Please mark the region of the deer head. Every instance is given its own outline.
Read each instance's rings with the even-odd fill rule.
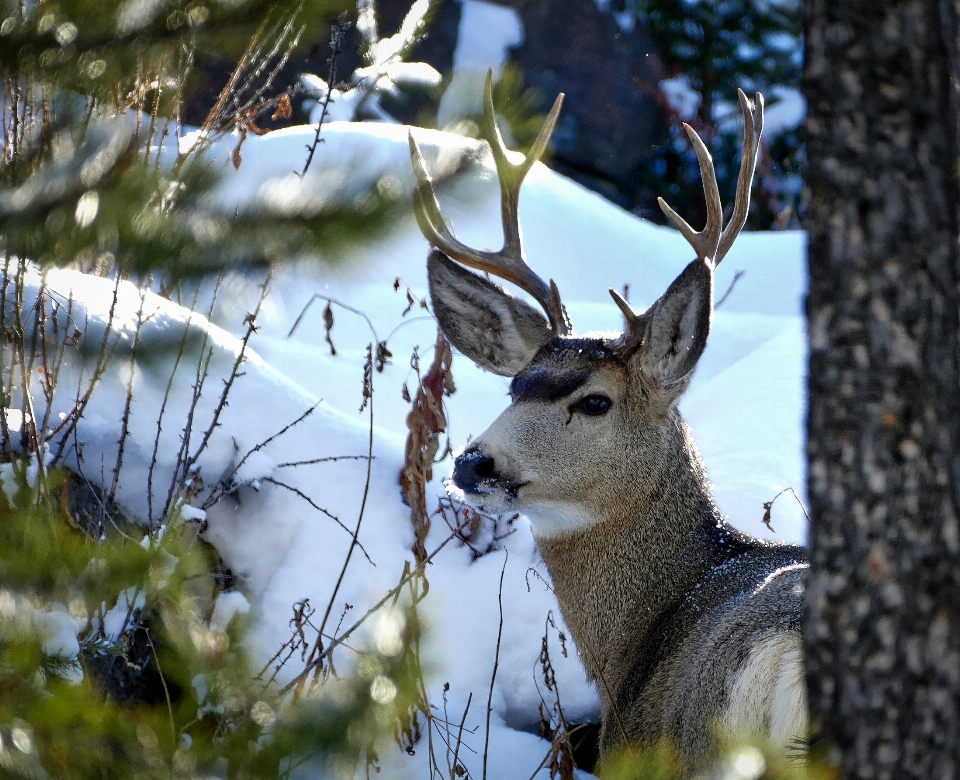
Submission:
[[[443,218],[420,151],[411,133],[409,144],[418,182],[415,194],[416,215],[423,234],[435,248],[428,257],[428,275],[433,308],[442,329],[457,349],[483,368],[511,378],[511,405],[457,459],[453,478],[472,504],[489,511],[522,511],[531,519],[537,537],[550,537],[624,515],[650,491],[667,489],[676,471],[699,467],[683,454],[695,450],[675,410],[706,345],[711,325],[715,271],[745,224],[762,127],[763,98],[758,92],[755,103],[739,92],[745,123],[743,153],[734,208],[725,228],[712,158],[696,132],[684,125],[698,157],[707,205],[707,225],[697,233],[660,198],[660,207],[696,251],[696,257],[647,311],[638,314],[613,288],[610,293],[626,319],[621,335],[576,337],[554,281],[546,283],[525,263],[517,208],[523,178],[545,150],[564,96],[557,98],[533,147],[521,162],[511,162],[496,124],[488,74],[485,93],[484,132],[492,151],[500,182],[504,245],[500,251],[479,251],[458,242]],[[541,306],[545,314],[464,266],[483,271],[517,285]]]

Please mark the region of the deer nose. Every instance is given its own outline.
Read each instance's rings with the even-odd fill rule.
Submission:
[[[480,483],[491,478],[494,473],[494,459],[478,449],[465,451],[456,459],[453,474],[453,480],[457,487],[466,492],[479,492]]]

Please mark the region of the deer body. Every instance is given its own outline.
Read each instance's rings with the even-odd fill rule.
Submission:
[[[652,414],[641,379],[636,379],[637,397],[620,400],[610,386],[630,387],[629,366],[612,364],[606,340],[557,338],[547,343],[513,381],[514,405],[474,441],[458,462],[453,479],[479,509],[497,512],[515,510],[527,512],[562,611],[588,674],[600,692],[603,718],[601,752],[627,739],[650,743],[667,736],[691,762],[709,754],[716,730],[765,734],[783,744],[806,732],[800,638],[805,560],[802,548],[769,543],[747,536],[726,523],[711,498],[706,475],[687,426],[673,406],[664,415]],[[588,377],[568,398],[608,393],[625,414],[635,422],[620,429],[605,452],[603,436],[591,431],[591,458],[578,467],[560,439],[576,433],[569,428],[589,425],[590,419],[549,420],[566,413],[564,404],[545,399],[574,385],[583,376]],[[534,462],[543,470],[544,458],[525,451],[525,446],[543,447],[565,465],[536,487],[522,464]],[[491,456],[504,491],[486,490],[482,466]],[[545,431],[559,432],[556,440],[545,439]]]
[[[555,285],[537,278],[522,259],[517,212],[520,181],[543,148],[559,109],[559,98],[531,154],[522,164],[509,163],[494,123],[488,78],[486,126],[502,184],[505,245],[501,252],[478,252],[461,245],[446,228],[413,138],[410,147],[419,182],[416,198],[421,229],[436,248],[427,261],[431,298],[440,326],[458,349],[484,368],[511,378],[511,405],[456,459],[453,480],[473,506],[491,512],[520,511],[528,516],[561,608],[589,677],[596,683],[602,707],[601,755],[621,742],[671,740],[691,767],[707,761],[719,733],[760,733],[784,744],[807,733],[800,640],[805,560],[802,548],[769,543],[743,534],[725,522],[712,500],[705,471],[690,432],[676,408],[706,345],[713,308],[713,271],[744,224],[762,124],[762,100],[755,107],[740,93],[746,122],[745,149],[733,218],[721,232],[721,211],[709,153],[691,130],[707,192],[708,226],[698,234],[661,203],[699,255],[644,314],[637,314],[611,290],[627,321],[622,335],[575,337]],[[548,318],[489,281],[464,269],[460,263],[488,271],[518,284],[540,303]]]
[[[643,517],[635,515],[628,522],[606,523],[557,539],[538,539],[566,622],[574,636],[589,677],[596,683],[602,705],[601,753],[627,739],[649,743],[668,737],[687,759],[694,762],[709,755],[716,728],[735,734],[762,733],[783,744],[804,732],[799,628],[802,612],[801,551],[788,546],[767,546],[732,529],[720,518]],[[647,523],[667,522],[669,528],[637,533]],[[602,592],[588,583],[605,582]],[[773,648],[764,645],[774,638],[778,640]]]

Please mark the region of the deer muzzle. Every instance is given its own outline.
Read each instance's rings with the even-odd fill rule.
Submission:
[[[471,448],[462,453],[456,460],[453,475],[453,481],[455,485],[466,493],[477,493],[490,492],[496,482],[495,463],[494,458],[485,454],[478,448]]]

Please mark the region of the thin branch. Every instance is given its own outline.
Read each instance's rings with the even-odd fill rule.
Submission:
[[[366,322],[377,344],[381,343],[371,320],[365,313],[336,299],[319,294],[314,294],[300,312],[286,337],[289,338],[293,335],[310,306],[317,300],[323,300],[336,305],[346,310],[363,318]]]
[[[163,421],[172,390],[174,379],[184,356],[190,330],[190,320],[188,319],[178,346],[177,354],[167,383],[159,412],[157,418],[157,425],[147,477],[148,524],[152,529],[153,519],[153,475],[157,464]],[[196,286],[194,293],[194,298],[190,308],[191,312],[195,309],[199,295],[200,287]],[[219,277],[213,295],[215,299],[219,283]]]
[[[774,531],[771,522],[771,513],[774,502],[783,494],[789,491],[794,497],[801,509],[808,523],[810,522],[810,517],[806,508],[793,487],[786,487],[778,493],[768,502],[763,502],[764,514],[762,518],[762,522],[770,531]]]
[[[327,116],[333,90],[335,85],[338,60],[343,50],[343,39],[346,32],[352,25],[342,16],[338,22],[332,26],[330,44],[331,54],[328,60],[329,67],[328,71],[327,88],[313,142],[307,146],[308,156],[303,170],[299,175],[301,180],[305,177],[316,151],[321,141],[320,137],[322,128]]]
[[[201,328],[201,341],[198,351],[198,360],[192,394],[185,422],[181,430],[181,442],[171,474],[170,483],[161,516],[166,516],[170,511],[176,492],[181,489],[189,474],[184,465],[188,459],[193,428],[193,422],[208,374],[214,348],[207,348],[210,338],[209,329]],[[222,271],[217,278],[206,315],[208,322],[212,317],[223,276]],[[187,339],[190,322],[189,318],[183,339]],[[173,378],[172,374],[167,387],[172,386]]]
[[[159,663],[159,659],[148,628],[143,627],[146,637],[151,649],[160,679],[164,690],[168,712],[171,734],[172,744],[176,745],[177,741],[175,724],[171,699],[168,687],[163,673]]]
[[[362,625],[374,614],[389,601],[398,597],[409,581],[413,578],[420,575],[432,561],[434,557],[442,551],[450,541],[456,538],[459,530],[447,536],[444,540],[423,562],[412,568],[407,567],[398,584],[388,592],[362,616],[341,635],[329,643],[317,656],[311,660],[297,676],[281,689],[280,694],[284,695],[304,680],[338,646],[343,643]]]
[[[363,520],[370,489],[372,470],[374,435],[374,413],[372,375],[372,371],[370,375],[369,396],[366,395],[368,389],[365,383],[365,400],[369,400],[368,451],[368,456],[365,481],[361,504],[352,541],[345,558],[342,567],[319,628],[318,634],[322,635],[330,616],[335,601],[345,577],[354,550],[359,543],[359,531]],[[368,351],[368,361],[372,364],[373,356],[371,347]],[[318,646],[323,639],[318,635]]]
[[[715,310],[722,306],[733,291],[736,285],[745,274],[745,270],[738,269],[735,273],[727,289],[719,299],[715,302],[714,307]]]
[[[117,457],[109,495],[110,501],[115,500],[116,494],[119,487],[119,478],[123,463],[126,444],[129,434],[129,427],[134,391],[134,381],[136,373],[136,364],[144,320],[144,307],[146,299],[146,291],[141,289],[141,301],[137,316],[137,323],[130,355],[129,367],[130,373],[127,384],[123,413],[121,419],[121,431],[118,443]]]
[[[230,476],[225,481],[231,481],[250,456],[261,450],[273,441],[283,435],[301,422],[314,412],[321,401],[318,401],[295,420],[287,425],[276,433],[272,435],[249,450],[241,459],[231,472]]]
[[[332,456],[300,461],[287,462],[281,463],[276,465],[275,469],[294,467],[346,460],[367,460],[371,459],[376,460],[375,456],[371,457],[366,455],[344,455],[342,456]]]
[[[74,415],[64,430],[59,446],[52,460],[56,462],[60,460],[69,438],[79,422],[95,388],[105,372],[119,339],[115,339],[113,349],[108,350],[110,338],[112,334],[121,280],[119,271],[116,278],[107,320],[92,378],[86,392],[78,399]],[[87,317],[89,322],[89,311]]]
[[[308,503],[315,509],[334,521],[351,536],[351,551],[354,544],[358,546],[370,564],[376,566],[362,545],[351,530],[336,516],[327,510],[319,506],[307,495],[297,488],[270,477],[262,477],[261,481],[270,483],[290,491]]]
[[[465,721],[472,701],[472,690],[468,696],[468,700],[465,707],[462,718],[459,725],[457,734],[456,745],[453,758],[453,775],[451,776],[451,780],[455,780],[456,776],[456,771],[458,767],[458,762],[459,750],[462,743],[462,737],[464,730]]]
[[[185,478],[206,447],[213,432],[219,425],[219,418],[227,404],[227,399],[234,382],[238,376],[242,375],[239,369],[245,359],[245,354],[251,337],[256,330],[256,320],[266,296],[271,276],[268,272],[261,288],[261,293],[253,313],[248,314],[245,320],[247,324],[247,329],[241,341],[241,346],[229,375],[224,382],[224,387],[210,423],[202,438],[199,446],[195,453],[187,459],[184,465],[183,476]]]
[[[189,475],[187,454],[189,449],[194,417],[200,399],[202,395],[202,389],[208,375],[214,347],[206,348],[206,334],[204,334],[204,343],[196,369],[196,376],[192,391],[192,396],[187,412],[187,416],[182,429],[181,442],[163,510],[162,516],[166,516],[170,511],[176,494],[182,483]]]
[[[502,592],[505,569],[509,556],[509,551],[505,549],[505,556],[500,578],[498,596],[499,618],[498,634],[497,639],[494,663],[490,681],[486,715],[486,730],[483,760],[483,780],[487,779],[487,767],[490,732],[490,719],[492,708],[492,701],[494,686],[499,664],[499,656],[502,636],[503,620]]]

